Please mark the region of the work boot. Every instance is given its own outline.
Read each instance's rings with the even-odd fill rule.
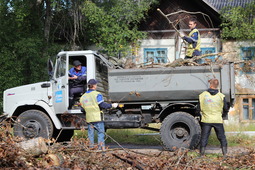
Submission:
[[[225,146],[226,147],[222,147],[222,151],[224,158],[227,154],[227,147]]]
[[[69,98],[69,105],[68,110],[71,110],[74,104],[73,98]]]
[[[204,156],[205,152],[205,147],[200,147],[200,156]]]

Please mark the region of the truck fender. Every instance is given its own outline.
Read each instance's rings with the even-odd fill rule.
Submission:
[[[46,102],[42,101],[34,100],[24,100],[26,101],[21,101],[17,103],[12,107],[11,112],[12,113],[14,113],[16,109],[20,106],[31,105],[36,105],[42,107],[48,114],[53,123],[57,129],[60,129],[62,126],[59,120],[56,115]]]
[[[56,115],[53,111],[49,106],[48,104],[43,101],[39,101],[34,104],[37,105],[43,108],[48,114],[52,121],[55,126],[56,129],[60,129],[62,126],[59,120]]]
[[[159,118],[163,120],[164,118],[174,112],[178,111],[180,110],[177,110],[171,109],[175,106],[186,106],[195,108],[196,106],[196,105],[189,103],[172,103],[168,105],[163,109],[162,109],[160,113],[158,114],[157,119],[159,119]]]
[[[21,106],[30,105],[36,105],[34,104],[38,101],[36,100],[23,100],[25,101],[21,101],[12,106],[11,110],[10,108],[10,113],[12,113],[12,115],[10,116],[12,116],[16,109]],[[10,115],[9,112],[8,114]]]

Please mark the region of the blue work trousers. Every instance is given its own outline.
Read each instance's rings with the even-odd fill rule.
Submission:
[[[90,148],[93,148],[94,146],[94,133],[96,129],[98,136],[98,148],[102,150],[102,146],[104,149],[105,145],[105,139],[104,141],[105,135],[105,131],[104,122],[90,122],[88,125],[88,136],[90,144]]]
[[[213,127],[216,133],[216,135],[221,144],[221,147],[227,147],[227,141],[226,139],[224,127],[222,123],[205,123],[201,122],[202,131],[201,136],[201,141],[200,146],[202,147],[206,147],[207,143],[208,143],[208,139],[211,132],[211,130]]]

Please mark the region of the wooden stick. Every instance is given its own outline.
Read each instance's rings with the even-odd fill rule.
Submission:
[[[112,155],[121,160],[128,163],[133,166],[140,170],[143,170],[143,168],[139,165],[138,164],[133,162],[133,161],[123,158],[122,158],[119,156],[115,154],[112,154]]]

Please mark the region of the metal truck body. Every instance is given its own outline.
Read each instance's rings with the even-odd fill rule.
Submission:
[[[87,66],[87,81],[93,78],[99,80],[98,89],[105,98],[105,102],[118,102],[120,107],[116,109],[105,111],[104,118],[106,129],[113,128],[146,128],[159,131],[163,142],[170,150],[181,147],[194,148],[198,145],[200,138],[201,131],[199,123],[195,116],[195,109],[198,102],[198,95],[208,88],[208,80],[214,77],[220,79],[220,89],[226,96],[227,102],[232,103],[234,99],[234,71],[232,63],[221,66],[187,66],[172,68],[121,69],[117,69],[102,56],[92,51],[63,51],[58,54],[56,58],[55,66],[50,64],[49,71],[52,75],[50,81],[43,82],[11,88],[4,91],[4,112],[15,120],[14,127],[14,135],[26,138],[31,138],[41,136],[45,138],[57,137],[58,141],[69,140],[72,136],[74,130],[86,125],[84,118],[84,114],[79,107],[68,110],[69,85],[68,76],[68,72],[71,67],[74,60],[79,60],[83,66]],[[147,127],[151,123],[161,123],[160,129]],[[77,100],[80,97],[78,93]]]
[[[115,101],[128,102],[137,102],[174,101],[197,101],[200,93],[208,88],[208,80],[215,78],[219,79],[221,92],[225,94],[228,102],[231,102],[234,97],[234,78],[233,71],[230,65],[223,65],[222,67],[218,66],[185,66],[173,68],[157,68],[135,69],[119,69],[109,70],[109,93],[111,100]],[[134,95],[126,95],[133,91],[142,94],[138,97]]]

